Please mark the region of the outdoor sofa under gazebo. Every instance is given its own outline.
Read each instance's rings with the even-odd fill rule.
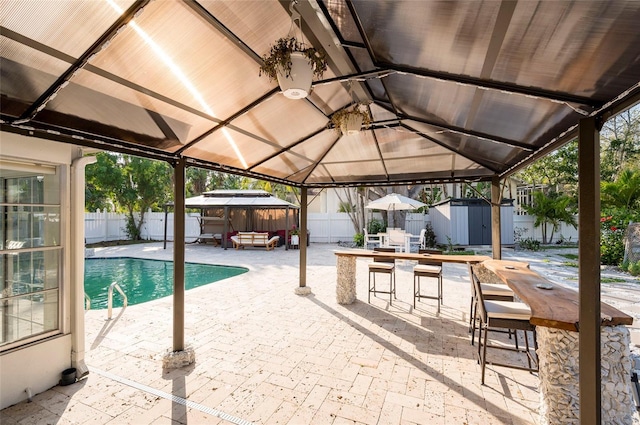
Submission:
[[[299,207],[287,201],[278,198],[263,190],[216,190],[207,192],[201,195],[185,199],[185,207],[189,209],[199,209],[200,233],[197,240],[202,242],[211,241],[215,244],[219,244],[225,249],[230,245],[231,237],[239,232],[252,231],[268,233],[270,237],[279,236],[278,246],[284,245],[288,249],[289,233],[294,226],[298,226],[299,220],[298,215]],[[164,240],[166,249],[167,233],[167,228],[169,208],[173,208],[174,203],[166,203],[165,208],[165,225]]]

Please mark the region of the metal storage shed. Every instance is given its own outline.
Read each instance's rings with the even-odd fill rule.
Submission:
[[[439,244],[470,245],[492,245],[491,222],[491,208],[489,202],[480,198],[452,198],[441,202],[431,207],[429,211],[429,217]],[[501,204],[501,245],[514,245],[513,220],[513,207],[512,200],[504,199]],[[447,240],[447,236],[451,237],[451,241]]]

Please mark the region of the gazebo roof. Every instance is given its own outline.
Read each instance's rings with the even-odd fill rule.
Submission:
[[[634,0],[561,2],[344,0],[256,1],[64,1],[2,1],[0,49],[2,83],[0,109],[3,130],[86,146],[134,154],[173,162],[184,158],[191,165],[304,187],[388,185],[416,182],[479,180],[508,176],[525,164],[576,137],[579,119],[592,116],[605,119],[640,100],[640,2]],[[274,81],[258,76],[261,57],[275,40],[286,35],[292,26],[291,13],[301,15],[301,32],[307,44],[326,49],[330,67],[305,100],[285,99]],[[330,126],[330,117],[355,100],[368,102],[374,120],[368,130],[344,137]]]
[[[226,190],[213,190],[215,191],[206,192],[198,196],[187,198],[184,205],[188,208],[225,208],[266,209],[299,209],[299,207],[291,203],[273,196],[268,192],[260,190],[246,190],[242,191]]]

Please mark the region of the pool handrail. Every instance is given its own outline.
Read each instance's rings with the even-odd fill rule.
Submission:
[[[85,310],[90,310],[91,306],[91,300],[87,293],[85,292],[84,291],[85,303]]]
[[[115,286],[115,289],[122,295],[123,299],[123,308],[126,308],[128,302],[127,297],[117,282],[111,282],[113,283],[109,286],[108,293],[108,316],[107,320],[111,320],[112,316],[113,293],[113,290]]]

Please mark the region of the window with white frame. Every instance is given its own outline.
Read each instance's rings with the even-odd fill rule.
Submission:
[[[521,186],[517,188],[517,196],[515,208],[515,215],[528,215],[523,206],[533,206],[533,192],[540,189],[535,186]]]
[[[61,311],[61,297],[60,286],[62,271],[61,217],[60,200],[61,196],[60,175],[56,167],[50,167],[1,161],[0,166],[0,346],[1,351],[41,338],[47,337],[60,331]]]

